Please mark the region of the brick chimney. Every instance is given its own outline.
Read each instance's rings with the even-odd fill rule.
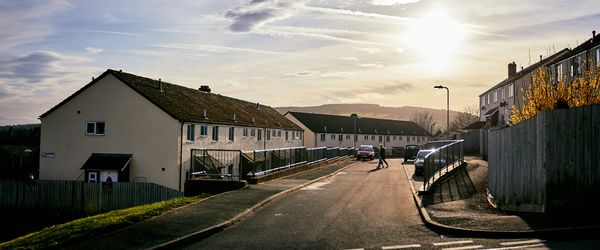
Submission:
[[[513,60],[513,62],[508,64],[508,76],[509,78],[515,75],[516,75],[516,73],[517,67],[515,62]]]
[[[210,87],[207,85],[200,85],[202,86],[198,89],[201,91],[205,92],[210,93],[211,91]]]

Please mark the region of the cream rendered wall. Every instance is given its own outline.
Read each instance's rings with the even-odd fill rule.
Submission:
[[[185,123],[183,127],[183,153],[182,157],[184,165],[183,176],[190,169],[191,165],[190,156],[192,149],[224,149],[248,151],[265,149],[278,148],[298,147],[302,146],[302,141],[299,139],[292,138],[292,131],[288,130],[288,140],[285,140],[285,130],[281,129],[268,129],[271,131],[281,131],[281,137],[275,137],[271,136],[270,140],[266,140],[266,129],[262,128],[234,126],[234,140],[229,142],[229,129],[233,125],[223,125],[196,123]],[[194,141],[187,140],[187,124],[194,124]],[[213,142],[213,127],[218,126],[218,140]],[[207,135],[203,137],[200,133],[201,126],[207,126]],[[257,140],[258,130],[262,130],[262,137],[260,141]],[[243,136],[243,129],[248,128],[248,136]],[[255,134],[253,137],[250,130],[255,129]]]
[[[55,152],[55,158],[40,158],[40,178],[56,180],[84,180],[84,171],[80,168],[92,153],[122,153],[133,154],[130,173],[130,182],[139,176],[147,181],[175,189],[179,189],[178,135],[180,131],[180,123],[143,97],[111,75],[109,74],[47,116],[41,119],[41,152]],[[105,136],[86,136],[86,121],[105,121]]]
[[[303,145],[307,148],[312,148],[317,147],[318,143],[318,137],[316,137],[315,133],[298,120],[292,115],[290,113],[286,113],[285,116],[287,119],[291,121],[304,130]]]
[[[433,140],[426,136],[410,136],[410,141],[406,141],[408,136],[403,136],[397,135],[395,140],[393,139],[394,135],[389,135],[391,141],[387,141],[385,136],[382,137],[382,142],[379,141],[379,135],[372,135],[358,134],[358,138],[356,143],[356,147],[359,147],[361,145],[369,145],[378,146],[382,144],[386,147],[404,147],[407,145],[421,145],[425,144],[429,140]],[[352,139],[354,135],[350,133],[350,140],[346,140],[346,134],[333,134],[337,137],[335,139],[331,139],[331,133],[325,133],[325,141],[321,141],[321,133],[316,133],[317,141],[317,147],[353,147],[354,143]],[[345,136],[342,142],[339,141],[339,135]],[[371,140],[372,136],[374,136],[374,140]],[[364,137],[367,136],[367,139]],[[417,141],[417,137],[419,138]]]

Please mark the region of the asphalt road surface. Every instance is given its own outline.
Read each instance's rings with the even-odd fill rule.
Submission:
[[[390,159],[390,168],[375,169],[377,161],[361,162],[350,167],[336,175],[292,193],[267,205],[246,219],[218,233],[187,247],[187,249],[411,249],[468,249],[491,248],[512,249],[523,248],[560,249],[599,249],[600,240],[586,238],[577,240],[569,239],[501,239],[459,238],[440,235],[426,228],[421,221],[412,197],[407,177],[399,159]]]

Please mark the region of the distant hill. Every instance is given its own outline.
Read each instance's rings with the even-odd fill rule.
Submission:
[[[338,115],[350,116],[353,112],[362,117],[401,120],[410,120],[410,116],[416,112],[420,112],[423,111],[432,113],[434,119],[437,123],[438,127],[442,128],[446,126],[446,110],[417,107],[408,106],[396,107],[387,107],[376,104],[324,104],[326,105],[302,107],[274,107],[277,111],[283,114],[289,111]],[[450,122],[457,116],[459,112],[455,111],[450,111]]]

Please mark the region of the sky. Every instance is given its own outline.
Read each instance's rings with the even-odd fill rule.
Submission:
[[[370,103],[393,107],[414,106],[442,109],[446,108],[446,91],[432,88],[440,84],[448,87],[450,92],[450,109],[459,111],[478,104],[478,95],[507,77],[507,64],[514,61],[519,69],[564,48],[571,48],[591,37],[592,30],[600,28],[600,0],[478,0],[363,0],[312,0],[290,1],[279,0],[125,1],[58,0],[52,1],[24,0],[1,0],[0,5],[0,125],[39,123],[39,116],[110,68],[193,88],[209,84],[212,92],[275,107],[284,106],[311,106],[335,103]]]

